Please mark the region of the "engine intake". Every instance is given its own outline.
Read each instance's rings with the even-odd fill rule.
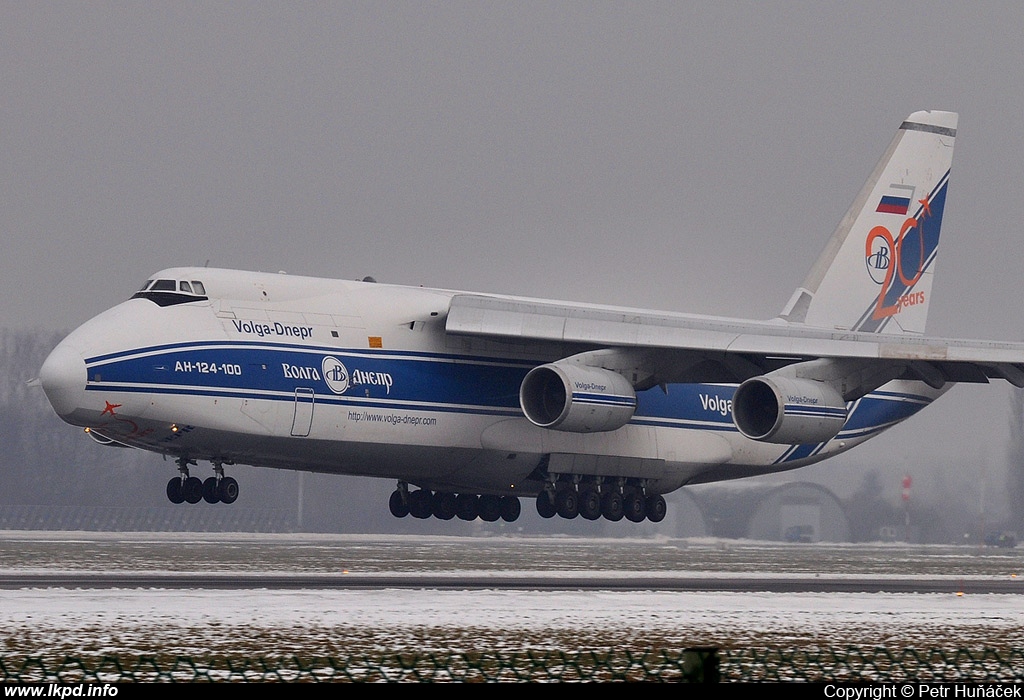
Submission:
[[[607,370],[574,363],[559,362],[538,366],[527,374],[520,387],[520,402],[524,415],[534,424],[540,427],[571,432],[588,432],[611,431],[623,426],[632,418],[637,403],[636,394],[631,384],[623,375]]]
[[[744,436],[759,441],[784,444],[813,444],[826,442],[836,436],[847,420],[846,404],[839,392],[829,384],[820,381],[770,376],[762,376],[747,380],[738,387],[734,395],[732,408],[734,424]]]

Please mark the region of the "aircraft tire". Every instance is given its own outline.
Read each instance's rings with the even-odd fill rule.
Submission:
[[[660,522],[665,518],[667,511],[667,505],[662,495],[658,494],[647,496],[646,503],[646,518],[652,522]]]
[[[197,477],[188,477],[184,483],[182,489],[184,500],[191,504],[195,504],[202,500],[203,494],[203,482]]]
[[[588,520],[598,520],[601,516],[601,496],[595,487],[591,486],[582,487],[578,494],[578,508],[580,516]]]
[[[456,515],[460,520],[469,521],[475,520],[479,514],[479,497],[474,494],[459,493],[456,498]]]
[[[392,515],[397,518],[402,518],[409,515],[409,507],[407,502],[401,491],[397,489],[391,493],[389,500],[389,509]]]
[[[434,517],[443,520],[450,520],[455,517],[457,510],[457,499],[456,495],[450,492],[436,492],[433,497],[432,502],[432,513]]]
[[[231,504],[235,502],[239,495],[239,486],[237,480],[231,477],[223,477],[218,484],[218,494],[220,502],[227,504]]]
[[[419,489],[409,493],[409,507],[410,513],[414,518],[421,519],[425,519],[430,517],[432,513],[432,494],[429,490]]]
[[[558,515],[566,519],[573,519],[579,515],[579,495],[575,489],[570,487],[561,489],[556,492],[555,502]]]
[[[548,519],[554,517],[557,513],[557,509],[549,491],[541,491],[536,498],[536,506],[538,514],[543,518]]]
[[[644,497],[639,491],[634,490],[626,494],[623,500],[624,512],[625,517],[632,522],[637,523],[642,522],[646,516],[646,505]]]
[[[501,498],[501,505],[500,509],[501,517],[505,522],[515,522],[519,517],[521,513],[521,504],[519,498],[515,496],[505,496]]]
[[[601,500],[601,511],[604,518],[610,521],[616,522],[622,519],[624,514],[623,497],[621,493],[616,489],[610,489],[603,494]]]
[[[167,487],[166,491],[169,501],[175,504],[180,504],[185,501],[182,486],[182,479],[179,477],[174,477],[167,482]]]
[[[220,502],[219,491],[219,486],[215,476],[212,476],[203,481],[203,498],[207,503],[214,504]]]
[[[501,518],[501,504],[500,497],[493,495],[481,495],[480,500],[479,517],[486,522],[494,522]]]

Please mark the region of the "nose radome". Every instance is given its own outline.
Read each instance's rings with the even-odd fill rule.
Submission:
[[[62,343],[55,348],[45,360],[39,372],[39,381],[51,405],[59,417],[66,418],[76,409],[80,408],[87,380],[86,366],[83,357],[71,347]]]

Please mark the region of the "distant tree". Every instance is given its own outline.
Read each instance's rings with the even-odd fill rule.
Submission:
[[[1007,497],[1010,511],[1009,522],[1010,528],[1024,536],[1024,390],[1014,389],[1011,395],[1011,410],[1010,441],[1008,459],[1007,482]]]
[[[857,542],[880,540],[884,528],[893,528],[902,536],[902,527],[904,519],[901,509],[884,498],[886,487],[878,471],[873,470],[866,473],[859,487],[845,503],[852,539]]]

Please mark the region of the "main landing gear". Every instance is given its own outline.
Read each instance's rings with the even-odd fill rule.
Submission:
[[[224,476],[223,462],[213,462],[215,475],[203,480],[189,474],[189,465],[196,465],[196,461],[181,457],[176,460],[180,475],[171,479],[167,484],[166,494],[171,503],[179,504],[185,502],[192,504],[198,503],[203,500],[211,504],[219,502],[229,504],[237,500],[239,493],[238,482],[233,478]]]
[[[399,482],[398,486],[389,499],[389,507],[392,514],[399,518],[411,515],[415,518],[422,519],[433,517],[443,520],[459,519],[469,521],[479,518],[488,522],[498,521],[513,522],[517,520],[521,512],[521,505],[518,497],[444,492],[435,492],[425,489],[410,491],[406,482]]]
[[[627,520],[638,523],[643,521],[660,522],[666,516],[667,506],[664,497],[659,494],[646,494],[643,483],[627,483],[620,481],[551,481],[536,497],[537,512],[544,518],[560,517],[570,519],[580,516],[588,520],[606,519],[612,521]],[[424,519],[434,517],[443,520],[459,519],[469,521],[479,518],[490,523],[499,520],[514,522],[520,515],[520,499],[514,496],[482,495],[433,491],[426,489],[410,490],[405,482],[400,482],[388,501],[391,514],[399,518],[411,515],[415,518]]]
[[[661,522],[666,515],[667,507],[664,497],[659,494],[646,494],[643,484],[626,484],[610,482],[587,482],[554,481],[549,483],[537,497],[536,504],[538,514],[545,518],[551,518],[557,515],[563,518],[572,519],[580,516],[588,520],[596,520],[602,517],[611,521],[620,521],[623,517],[632,522],[639,523],[646,519],[652,522]]]

